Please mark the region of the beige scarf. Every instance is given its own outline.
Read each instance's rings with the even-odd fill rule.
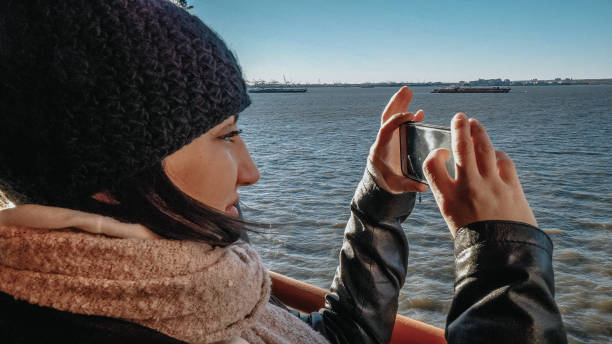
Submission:
[[[180,340],[192,343],[235,342],[262,343],[328,343],[325,339],[295,316],[269,303],[270,278],[257,253],[247,243],[238,243],[225,248],[215,248],[205,244],[161,239],[144,227],[122,223],[110,218],[66,209],[29,205],[0,211],[0,291],[31,303],[73,313],[104,316],[123,319],[148,327]]]

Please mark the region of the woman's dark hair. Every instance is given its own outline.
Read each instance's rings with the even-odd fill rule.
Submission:
[[[184,193],[174,185],[165,172],[161,161],[153,166],[134,176],[129,178],[106,190],[103,194],[110,198],[109,202],[90,198],[75,206],[78,210],[96,213],[114,218],[120,221],[130,223],[138,223],[146,227],[163,238],[204,242],[214,246],[228,246],[241,238],[248,241],[246,233],[252,227],[259,227],[259,225],[228,216],[198,201]]]

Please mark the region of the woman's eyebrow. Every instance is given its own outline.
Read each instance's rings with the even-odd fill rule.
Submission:
[[[222,128],[227,128],[237,124],[238,119],[237,116],[231,116],[233,117],[233,121],[230,123],[229,123]]]
[[[235,126],[235,121],[234,123],[231,123],[224,126],[219,129],[219,132],[225,132],[225,131],[233,129],[234,124]]]

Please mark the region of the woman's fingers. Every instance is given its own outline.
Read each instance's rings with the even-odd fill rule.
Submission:
[[[477,120],[473,118],[469,120],[470,128],[478,170],[482,176],[494,175],[497,171],[496,158],[495,151],[486,131],[484,127]]]
[[[435,194],[445,194],[449,191],[452,184],[452,180],[446,168],[446,162],[450,156],[450,152],[446,149],[437,149],[430,152],[423,164],[423,168],[425,176],[436,197],[439,196]]]
[[[497,169],[499,170],[499,176],[505,183],[509,184],[513,184],[519,181],[518,176],[513,162],[505,152],[499,151],[495,151]]]
[[[383,112],[381,119],[382,123],[375,142],[370,149],[369,161],[374,170],[375,178],[380,182],[379,185],[391,192],[412,192],[419,191],[423,192],[427,190],[427,186],[411,180],[403,176],[401,170],[401,166],[399,136],[399,128],[400,124],[410,121],[422,121],[425,113],[420,109],[416,114],[405,112],[409,105],[413,94],[411,90],[406,87],[402,87],[391,99]]]
[[[382,124],[381,128],[379,131],[378,137],[381,145],[385,145],[389,143],[395,130],[398,129],[401,124],[408,121],[419,122],[423,120],[424,116],[424,110],[420,110],[415,114],[408,112],[397,113],[390,117],[386,122]]]
[[[415,118],[411,121],[417,122],[421,122],[423,120],[424,116],[424,112],[421,108],[420,110],[418,110],[414,117]]]
[[[430,153],[424,164],[425,174],[441,212],[453,236],[455,236],[458,229],[470,223],[487,220],[498,220],[523,222],[537,226],[537,222],[523,192],[513,163],[505,153],[494,150],[483,126],[476,120],[470,120],[463,114],[457,114],[454,118],[451,125],[453,140],[453,145],[457,174],[454,180],[449,177],[444,164],[449,155],[448,150],[436,150]]]
[[[379,131],[376,141],[374,145],[374,154],[383,154],[382,150],[387,149],[387,145],[391,142],[395,130],[399,128],[400,124],[409,121],[414,121],[416,116],[414,114],[405,112],[395,114],[386,121],[382,126]],[[421,121],[423,117],[423,111],[419,110]]]
[[[453,151],[456,168],[456,177],[460,178],[464,176],[471,178],[475,177],[478,169],[477,168],[474,149],[468,117],[464,113],[459,113],[454,116],[451,124],[451,128]]]
[[[381,124],[387,122],[390,117],[397,113],[401,113],[407,110],[413,96],[413,92],[406,86],[404,86],[397,92],[393,96],[390,100],[383,112],[381,119]]]

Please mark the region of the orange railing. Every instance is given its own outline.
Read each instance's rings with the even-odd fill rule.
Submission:
[[[317,311],[324,306],[324,296],[329,292],[324,289],[302,282],[274,272],[270,272],[272,283],[272,292],[277,297],[286,305],[297,310],[308,313]],[[391,340],[391,343],[437,344],[441,344],[446,343],[444,336],[444,330],[437,327],[397,314]]]

